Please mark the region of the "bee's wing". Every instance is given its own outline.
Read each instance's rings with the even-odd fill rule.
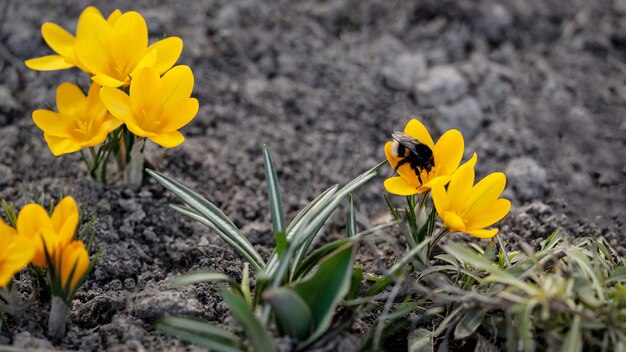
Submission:
[[[416,147],[417,145],[421,144],[420,142],[403,132],[397,131],[395,131],[392,135],[393,139],[408,149],[414,154],[418,154],[418,151]]]

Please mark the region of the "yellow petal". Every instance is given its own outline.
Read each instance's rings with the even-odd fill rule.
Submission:
[[[184,142],[185,138],[181,133],[177,131],[172,131],[174,132],[160,133],[155,135],[148,138],[157,144],[165,148],[172,148],[176,147]]]
[[[97,15],[101,17],[103,17],[101,12],[94,6],[87,6],[83,11],[80,16],[82,17],[84,15],[89,13]],[[79,18],[80,20],[80,17]]]
[[[61,279],[62,287],[65,287],[71,276],[70,288],[73,290],[77,288],[76,286],[86,273],[89,263],[89,257],[82,241],[75,241],[65,246],[64,246],[61,252]]]
[[[398,195],[408,196],[409,195],[413,195],[418,193],[418,186],[409,182],[403,178],[397,176],[389,178],[384,181],[384,186],[386,190],[390,193]]]
[[[469,210],[465,217],[468,229],[481,229],[490,226],[499,221],[507,215],[510,210],[511,204],[509,200],[505,199],[498,199],[481,207],[476,207]]]
[[[149,114],[161,108],[162,100],[162,85],[161,80],[157,72],[151,68],[147,67],[142,69],[132,81],[130,87],[130,97],[132,109],[135,115],[142,116],[144,114]],[[140,126],[144,127],[141,123]]]
[[[469,230],[463,231],[475,237],[485,239],[494,237],[498,232],[498,229],[481,229],[477,230]]]
[[[433,151],[435,160],[435,164],[439,166],[438,175],[451,175],[458,167],[463,155],[464,149],[464,142],[462,134],[456,130],[449,130],[440,137]]]
[[[426,128],[420,121],[416,119],[411,119],[407,124],[404,130],[405,133],[412,137],[416,139],[420,142],[427,145],[431,150],[434,150],[435,145],[431,136]]]
[[[142,137],[147,137],[151,138],[157,135],[157,133],[149,131],[144,130],[141,125],[138,125],[133,116],[133,118],[131,119],[126,121],[125,123],[130,132],[131,132],[137,136]]]
[[[6,247],[6,246],[11,238],[17,235],[17,231],[12,227],[0,220],[0,244],[2,248]]]
[[[57,55],[50,55],[42,57],[30,59],[25,61],[25,65],[30,69],[40,71],[44,71],[61,70],[70,68],[76,66],[67,62],[64,57]]]
[[[75,52],[78,59],[84,67],[94,74],[110,74],[110,69],[114,67],[110,54],[111,35],[112,29],[110,25],[101,15],[90,12],[83,13],[78,22],[76,39]]]
[[[479,206],[483,203],[492,202],[500,197],[506,185],[506,177],[502,172],[497,172],[489,175],[484,178],[475,185],[472,190],[471,195],[468,201],[468,206],[472,207]]]
[[[445,176],[437,176],[430,179],[422,185],[422,188],[429,189],[430,189],[434,188],[436,184],[440,184],[444,186],[450,182],[451,177],[447,175],[443,175]]]
[[[71,118],[67,117],[55,112],[47,110],[40,110],[42,109],[33,111],[32,116],[33,120],[37,126],[47,134],[58,137],[72,138],[75,125]]]
[[[0,258],[0,287],[7,285],[11,280],[14,274],[18,272],[30,262],[35,253],[35,248],[31,241],[21,238],[14,238],[7,246],[5,255]]]
[[[89,89],[86,101],[86,109],[84,113],[88,118],[95,122],[103,120],[107,114],[107,110],[100,98],[100,92],[103,87],[94,82]]]
[[[178,130],[190,122],[197,114],[199,107],[198,100],[194,98],[190,98],[168,106],[162,114],[162,124],[159,131],[168,132]]]
[[[86,102],[85,96],[79,87],[73,84],[68,82],[64,82],[57,88],[56,95],[56,100],[58,109],[60,113],[64,115],[75,116],[83,109]]]
[[[74,46],[75,40],[74,36],[61,27],[53,23],[47,22],[42,25],[41,30],[42,36],[51,49],[55,51],[58,54],[65,57],[73,57],[74,53]]]
[[[133,79],[143,68],[149,67],[153,67],[157,60],[157,52],[154,50],[148,50],[143,58],[138,63],[130,74],[130,75]]]
[[[431,190],[432,197],[435,208],[437,212],[442,219],[446,211],[447,200],[447,196],[445,188],[443,183],[436,183]]]
[[[122,63],[126,71],[122,72],[124,76],[128,76],[132,70],[142,58],[145,55],[148,43],[148,32],[146,22],[140,14],[134,11],[130,11],[121,15],[115,22],[111,34],[111,53],[116,62]]]
[[[64,137],[58,137],[45,134],[44,133],[44,137],[53,155],[58,156],[71,153],[76,152],[82,149],[83,147],[80,143],[72,139]]]
[[[54,226],[55,230],[59,236],[62,243],[69,243],[73,238],[78,225],[79,215],[79,211],[77,205],[72,197],[64,197],[59,203],[52,214],[51,219]]]
[[[109,76],[105,74],[96,74],[96,75],[92,77],[92,80],[101,86],[106,87],[111,87],[116,88],[121,86],[125,84],[125,82]]]
[[[100,97],[102,101],[108,110],[114,117],[123,122],[133,120],[133,114],[132,110],[129,96],[123,92],[117,89],[109,87],[103,87],[100,93]]]
[[[185,65],[181,65],[174,67],[170,70],[162,77],[163,97],[163,107],[167,109],[171,105],[189,98],[192,92],[194,84],[194,78],[191,69]]]
[[[398,168],[397,173],[409,182],[419,186],[419,181],[415,172],[407,162]],[[393,142],[387,142],[384,149],[385,150],[385,154],[392,168],[395,169],[396,165],[402,160],[402,158],[396,157],[391,153]]]
[[[445,211],[442,217],[442,218],[444,222],[444,226],[447,228],[452,232],[461,232],[465,231],[465,225],[462,218],[457,215],[456,213],[449,211]]]
[[[449,183],[447,193],[447,204],[446,208],[449,210],[457,211],[462,211],[470,196],[474,180],[474,168],[467,165],[456,170]]]
[[[149,46],[147,50],[155,50],[157,59],[153,66],[154,69],[161,75],[171,68],[179,58],[183,48],[183,41],[177,37],[170,37],[158,41]]]
[[[107,19],[107,22],[112,26],[114,26],[117,20],[122,14],[122,13],[118,8],[111,13]]]

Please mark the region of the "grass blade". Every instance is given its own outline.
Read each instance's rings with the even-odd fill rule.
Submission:
[[[280,189],[275,168],[272,161],[267,145],[264,145],[263,151],[265,175],[267,187],[273,230],[275,234],[281,233],[285,233],[285,219]]]
[[[309,307],[299,295],[290,288],[284,287],[270,290],[263,294],[263,298],[268,301],[286,333],[291,337],[303,340],[307,338],[313,331],[314,324],[312,312]]]
[[[194,344],[208,348],[213,351],[224,352],[240,352],[244,351],[239,346],[240,338],[224,329],[213,326],[205,322],[192,319],[169,317],[164,317],[156,326],[157,329],[166,333],[177,337]]]
[[[243,328],[246,335],[249,339],[255,351],[275,351],[275,347],[269,335],[262,325],[257,319],[242,297],[228,290],[223,290],[222,293],[224,300],[229,307],[232,313],[235,318]]]

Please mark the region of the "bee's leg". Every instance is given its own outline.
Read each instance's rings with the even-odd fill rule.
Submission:
[[[392,177],[395,173],[396,175],[397,170],[403,165],[409,161],[405,158],[405,159],[400,160],[395,167],[392,174],[391,175]]]
[[[421,178],[421,170],[417,168],[416,169],[416,174],[418,179],[420,183],[420,188],[423,183],[422,179]]]

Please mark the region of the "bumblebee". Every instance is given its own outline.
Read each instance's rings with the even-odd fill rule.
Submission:
[[[420,142],[403,132],[395,131],[397,132],[392,133],[393,141],[391,149],[391,154],[396,157],[403,158],[397,164],[394,169],[395,174],[401,165],[408,163],[416,175],[420,183],[423,184],[421,177],[421,171],[424,170],[429,173],[434,166],[434,155],[431,149],[426,145]]]

